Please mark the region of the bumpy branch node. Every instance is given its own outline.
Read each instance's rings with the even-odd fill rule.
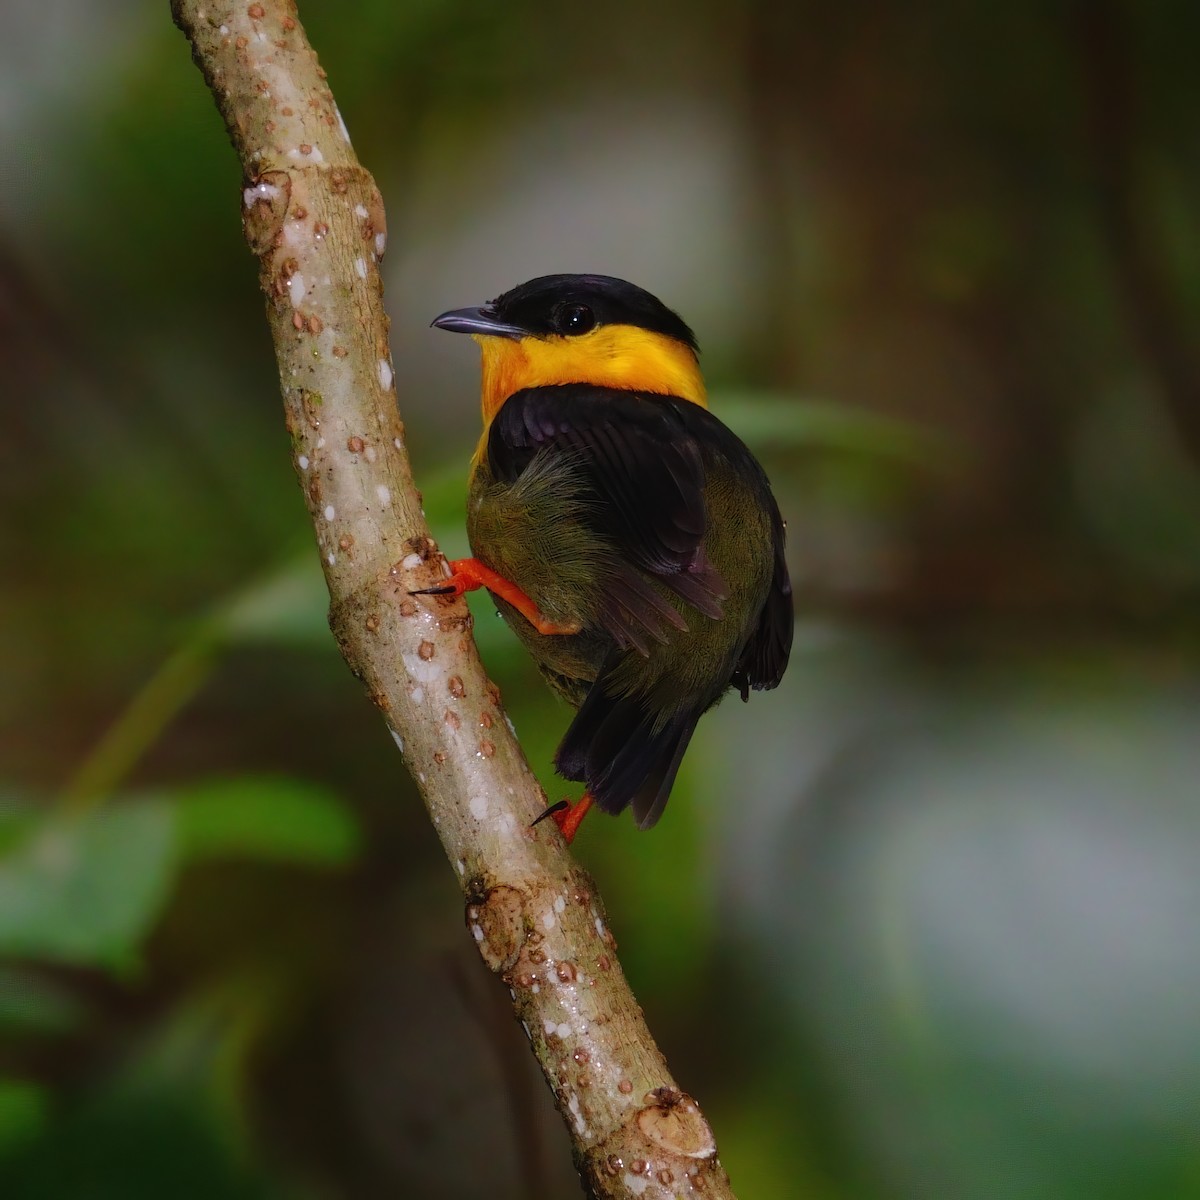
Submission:
[[[621,971],[599,897],[589,877],[569,858],[552,823],[529,827],[545,803],[476,654],[466,605],[410,596],[442,580],[446,566],[425,525],[404,446],[379,271],[387,236],[382,200],[370,174],[357,161],[341,116],[292,4],[282,0],[234,4],[209,0],[173,0],[172,9],[223,115],[244,172],[240,201],[247,242],[258,259],[297,475],[311,517],[331,599],[330,624],[344,657],[383,715],[417,783],[465,894],[467,927],[486,965],[503,979],[566,1124],[584,1183],[594,1197],[662,1200],[681,1196],[732,1197],[708,1123],[671,1077]]]

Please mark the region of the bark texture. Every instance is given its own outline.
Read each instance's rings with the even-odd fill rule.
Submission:
[[[244,173],[239,202],[247,241],[259,262],[296,472],[314,527],[331,599],[330,625],[347,662],[384,718],[417,783],[465,895],[466,926],[487,966],[503,979],[572,1138],[576,1164],[590,1194],[604,1198],[733,1197],[709,1127],[697,1105],[673,1081],[619,966],[601,902],[590,878],[571,860],[553,823],[528,827],[547,801],[523,756],[475,650],[466,605],[408,593],[440,581],[446,568],[425,524],[406,454],[378,268],[387,240],[383,202],[370,174],[359,164],[323,72],[288,0],[233,4],[208,0],[173,0],[172,10],[225,120]]]

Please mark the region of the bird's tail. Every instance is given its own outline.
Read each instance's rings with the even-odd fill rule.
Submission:
[[[585,782],[592,798],[603,810],[617,814],[631,804],[639,829],[648,829],[657,822],[665,807],[685,751],[702,710],[683,710],[659,724],[638,698],[605,694],[603,672],[582,703],[555,756],[556,769],[567,779]]]

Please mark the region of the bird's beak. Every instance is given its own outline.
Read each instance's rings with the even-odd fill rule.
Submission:
[[[485,306],[447,311],[433,320],[430,326],[450,331],[482,336],[502,337],[516,340],[529,336],[528,331],[517,326],[500,321],[491,309]]]

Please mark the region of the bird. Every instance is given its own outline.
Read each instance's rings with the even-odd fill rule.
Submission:
[[[445,583],[413,594],[453,596],[484,586],[551,686],[576,712],[554,756],[557,773],[586,787],[574,806],[563,800],[545,809],[569,843],[592,805],[613,815],[631,807],[638,828],[647,830],[660,819],[698,719],[733,688],[742,695],[777,687],[787,666],[793,637],[792,591],[784,551],[785,525],[763,468],[741,439],[709,411],[696,337],[681,317],[651,293],[625,280],[598,274],[556,274],[531,279],[481,306],[445,311],[431,322],[437,329],[469,334],[481,347],[482,434],[470,466],[466,526],[472,557],[452,561]]]

